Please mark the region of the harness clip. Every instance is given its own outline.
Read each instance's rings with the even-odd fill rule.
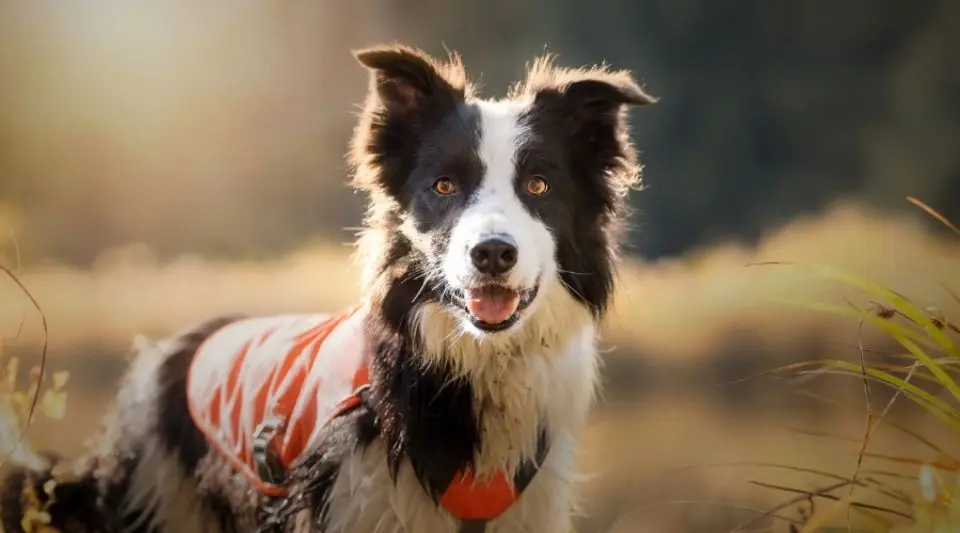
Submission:
[[[257,473],[263,481],[275,485],[281,485],[286,480],[286,471],[277,449],[273,444],[276,437],[284,429],[285,421],[279,417],[272,415],[265,418],[263,422],[254,430],[252,448],[252,456]]]

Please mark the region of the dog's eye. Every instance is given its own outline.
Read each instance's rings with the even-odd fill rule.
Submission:
[[[435,192],[441,195],[448,195],[453,194],[456,190],[456,186],[452,179],[445,177],[440,178],[434,183],[433,188]]]
[[[549,191],[549,186],[546,181],[542,176],[535,176],[526,181],[526,191],[530,194],[536,196],[541,196]]]

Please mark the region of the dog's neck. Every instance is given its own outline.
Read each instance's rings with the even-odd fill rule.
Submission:
[[[381,435],[386,442],[394,468],[399,468],[403,458],[408,458],[420,478],[432,492],[442,491],[454,474],[468,468],[481,477],[498,471],[513,474],[524,460],[534,458],[542,430],[549,436],[574,430],[584,419],[595,379],[594,322],[592,315],[559,287],[548,287],[535,311],[523,321],[518,332],[478,337],[463,332],[456,318],[437,303],[422,304],[397,331],[376,323],[375,312],[370,327],[377,352],[373,365],[373,386],[381,422]],[[571,404],[570,399],[588,398]]]

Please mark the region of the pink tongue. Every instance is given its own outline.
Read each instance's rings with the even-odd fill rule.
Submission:
[[[518,307],[519,299],[516,293],[507,289],[496,287],[491,287],[472,292],[467,299],[467,306],[471,313],[482,321],[488,324],[499,324],[510,318]]]

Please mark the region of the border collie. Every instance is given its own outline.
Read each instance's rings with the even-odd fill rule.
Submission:
[[[142,347],[89,454],[69,469],[20,467],[7,477],[1,499],[4,531],[19,531],[21,515],[30,500],[49,512],[53,526],[64,532],[147,532],[168,533],[266,531],[345,533],[571,532],[574,525],[577,445],[595,394],[598,373],[597,326],[611,298],[628,191],[640,182],[640,166],[628,136],[627,107],[654,102],[627,72],[601,67],[562,68],[545,56],[530,63],[526,77],[502,99],[480,99],[455,53],[441,61],[411,47],[391,44],[354,53],[370,73],[369,92],[350,147],[354,187],[368,194],[369,203],[358,254],[364,264],[363,301],[357,308],[338,316],[229,317],[215,319],[190,331]]]

